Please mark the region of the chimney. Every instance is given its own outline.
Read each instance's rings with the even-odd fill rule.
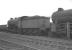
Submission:
[[[65,9],[62,8],[58,8],[58,11],[63,11]]]

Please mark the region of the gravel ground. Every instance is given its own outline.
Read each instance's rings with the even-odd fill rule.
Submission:
[[[2,45],[6,45],[10,47],[9,45],[11,45],[11,47],[13,47],[14,49],[11,50],[25,50],[25,48],[26,48],[26,50],[29,50],[26,48],[26,45],[28,48],[31,48],[31,47],[37,50],[38,49],[38,50],[41,49],[41,50],[72,50],[72,40],[63,40],[63,39],[61,40],[62,39],[44,38],[44,37],[37,37],[37,36],[24,36],[25,35],[7,34],[7,33],[4,33],[2,32],[0,33],[0,39],[4,40],[4,41],[0,41],[0,43],[3,43]],[[25,45],[25,48],[19,48],[20,47],[15,45],[16,44],[24,46]],[[6,44],[4,43],[5,42],[9,44]],[[11,42],[11,43],[8,43],[8,42]],[[14,45],[12,43],[14,43]],[[15,49],[14,47],[16,47]],[[47,48],[45,49],[45,48]],[[3,46],[4,47],[4,46]],[[18,49],[19,48],[19,49]],[[30,50],[30,49],[29,49]],[[31,49],[32,50],[32,49]]]
[[[0,48],[0,50],[5,50],[2,48]]]
[[[38,50],[36,49],[25,46],[23,46],[16,44],[6,41],[2,40],[0,40],[0,48],[1,46],[0,50],[1,50],[5,49],[3,50]],[[3,48],[3,49],[2,49],[2,48]]]

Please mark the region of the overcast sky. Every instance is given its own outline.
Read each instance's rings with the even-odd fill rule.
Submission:
[[[54,11],[55,11],[60,7],[64,8],[65,9],[72,9],[72,1],[70,0],[0,0],[0,26],[2,24],[6,24],[8,20],[12,17],[15,18],[13,17],[18,17],[26,15],[29,16],[37,15],[50,17]]]

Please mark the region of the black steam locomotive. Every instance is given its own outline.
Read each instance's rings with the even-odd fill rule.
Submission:
[[[71,9],[69,10],[65,10],[62,8],[58,8],[58,11],[54,12],[51,17],[53,22],[51,24],[50,19],[49,17],[42,16],[38,16],[38,15],[30,17],[28,16],[24,16],[17,18],[14,19],[12,18],[8,21],[7,26],[8,26],[7,30],[10,32],[16,33],[19,34],[29,35],[36,36],[34,35],[39,36],[50,36],[59,37],[68,38],[72,38],[72,10]]]

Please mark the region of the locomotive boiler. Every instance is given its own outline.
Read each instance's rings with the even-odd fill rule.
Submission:
[[[58,8],[58,11],[57,11],[52,14],[52,19],[54,23],[59,23],[68,22],[72,22],[72,9],[66,10],[65,10],[62,8]]]
[[[49,17],[37,16],[37,15],[32,17],[24,16],[14,19],[12,19],[8,21],[8,29],[11,31],[16,32],[20,34],[31,35],[48,35],[48,32],[50,32],[50,25],[51,27],[50,22],[50,18]]]
[[[57,11],[52,14],[52,18],[54,25],[55,23],[56,31],[54,31],[58,33],[56,34],[63,36],[61,37],[66,37],[71,38],[72,34],[72,9],[66,10],[65,10],[62,8],[58,8],[58,11]]]

